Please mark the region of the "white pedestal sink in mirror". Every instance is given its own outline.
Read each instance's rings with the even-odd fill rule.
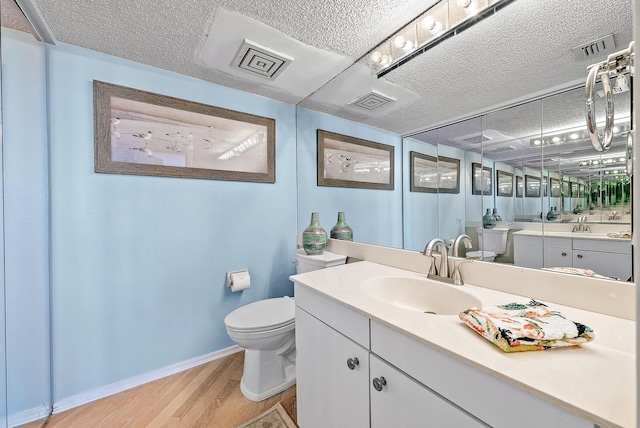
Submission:
[[[466,292],[459,286],[442,283],[429,279],[423,279],[403,277],[386,276],[369,279],[362,282],[360,287],[364,293],[384,303],[405,309],[426,313],[442,315],[456,315],[460,312],[469,308],[482,306],[480,300],[474,296]]]

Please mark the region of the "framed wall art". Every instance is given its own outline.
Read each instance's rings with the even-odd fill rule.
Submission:
[[[497,196],[512,197],[513,195],[513,174],[511,173],[499,170],[496,170],[496,192]]]
[[[460,192],[460,160],[458,159],[441,156],[437,157],[439,183],[438,181],[438,193],[459,194]]]
[[[492,168],[484,166],[478,163],[472,163],[472,194],[475,195],[486,195],[484,196],[492,195]]]
[[[522,176],[516,176],[516,189],[515,187],[516,193],[516,197],[521,198],[523,197],[524,193],[524,180]]]
[[[317,134],[317,186],[323,186],[344,187],[385,190],[394,190],[394,146],[382,144],[318,129]]]
[[[95,153],[94,158],[95,172],[106,173],[258,182],[275,183],[275,119],[226,109],[94,80],[94,137]]]
[[[540,197],[541,179],[542,178],[529,175],[525,175],[525,197]]]
[[[410,191],[414,192],[433,193],[437,193],[439,184],[438,169],[438,158],[414,151],[410,151]]]

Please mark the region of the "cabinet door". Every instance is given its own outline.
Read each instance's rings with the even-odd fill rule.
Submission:
[[[484,427],[488,426],[451,403],[397,369],[380,359],[374,353],[370,355],[371,384],[371,428],[408,427],[454,427],[458,428],[473,427]]]
[[[297,413],[298,423],[301,428],[340,428],[344,427],[361,428],[369,428],[369,385],[368,381],[369,371],[369,351],[341,334],[298,307],[296,307],[296,344],[297,398]]]
[[[530,268],[543,268],[543,246],[538,246],[524,245],[514,244],[514,265],[519,266]]]
[[[580,268],[588,268],[601,275],[613,277],[625,281],[631,276],[631,269],[632,263],[631,254],[611,253],[574,249],[573,252],[573,267]]]
[[[550,247],[544,246],[544,267],[571,267],[573,264],[572,250],[570,249],[554,247]]]

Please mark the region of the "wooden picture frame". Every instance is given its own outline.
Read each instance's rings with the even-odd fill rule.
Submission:
[[[525,175],[525,197],[540,197],[541,179],[542,178],[529,175]]]
[[[357,188],[367,189],[394,190],[394,147],[389,145],[369,141],[324,130],[317,129],[317,186],[323,186]]]
[[[439,184],[438,165],[438,158],[414,151],[410,151],[410,192],[437,193]]]
[[[472,195],[481,195],[488,196],[492,195],[492,168],[482,165],[478,163],[472,163]]]
[[[521,176],[516,176],[516,184],[515,189],[516,197],[518,198],[522,198],[524,194],[524,178]]]
[[[513,197],[513,174],[505,171],[496,170],[496,195],[504,197]]]
[[[93,84],[94,104],[94,172],[104,173],[257,182],[275,183],[275,119],[226,109],[94,80]]]
[[[562,185],[560,179],[550,178],[550,197],[561,197],[562,193]]]
[[[437,156],[438,174],[438,193],[455,194],[460,194],[460,161],[459,159],[442,156]]]

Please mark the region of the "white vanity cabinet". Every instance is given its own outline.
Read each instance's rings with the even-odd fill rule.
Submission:
[[[535,236],[516,232],[513,236],[514,242],[514,265],[531,268],[554,267],[570,267],[591,269],[598,274],[623,280],[627,280],[631,275],[631,244],[629,240],[600,239],[568,236],[562,237]]]
[[[507,427],[536,428],[542,426],[553,428],[593,428],[593,424],[582,419],[497,378],[472,367],[405,335],[401,332],[351,309],[317,292],[295,283],[296,321],[298,425],[302,428],[321,427],[325,428],[450,427]],[[455,324],[456,328],[466,329],[463,325]],[[477,346],[487,346],[480,341]]]
[[[406,427],[454,427],[458,428],[473,427],[486,427],[486,425],[442,398],[395,367],[385,362],[374,354],[371,354],[370,366],[371,378],[371,428]]]
[[[297,382],[297,405],[298,425],[305,428],[346,427],[369,427],[369,351],[320,321],[297,306],[296,310]]]

